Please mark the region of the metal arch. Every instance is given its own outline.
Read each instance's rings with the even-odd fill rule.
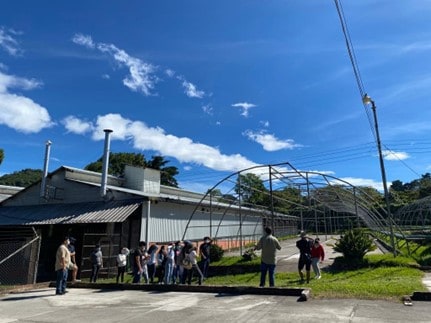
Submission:
[[[231,179],[245,173],[258,173],[264,185],[276,185],[284,184],[284,188],[289,186],[294,187],[299,187],[298,191],[302,197],[316,202],[314,206],[309,203],[307,209],[312,210],[317,208],[321,205],[337,213],[343,213],[356,215],[358,219],[360,218],[366,226],[373,230],[386,231],[389,226],[385,208],[377,208],[378,201],[374,200],[368,193],[360,188],[355,186],[344,180],[331,175],[312,171],[299,171],[289,163],[285,162],[271,165],[257,165],[233,173],[227,176],[218,182],[211,188],[207,192],[193,210],[187,222],[183,235],[183,240],[186,236],[187,232],[191,226],[191,221],[197,212],[208,200],[208,196],[218,187],[223,183],[230,182],[235,186],[237,181]],[[229,203],[214,203],[213,207],[224,207],[224,213],[217,226],[215,239],[217,237],[224,218],[227,213],[238,201],[236,200]],[[266,206],[252,205],[251,207],[261,211],[261,217],[271,214],[274,218],[273,204],[270,209]],[[270,192],[271,197],[281,201],[289,202],[296,207],[305,207],[305,205],[273,196],[273,192],[272,188]],[[307,192],[301,190],[303,186],[307,186]],[[260,173],[255,171],[261,169]],[[340,186],[341,190],[335,188]],[[228,192],[232,192],[231,188]],[[208,207],[207,203],[204,206]]]

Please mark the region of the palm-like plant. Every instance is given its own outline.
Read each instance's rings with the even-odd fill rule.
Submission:
[[[364,257],[367,252],[377,249],[370,236],[361,230],[356,228],[348,231],[343,235],[340,238],[335,244],[334,251],[342,253],[346,261],[352,264],[358,264],[362,262]]]

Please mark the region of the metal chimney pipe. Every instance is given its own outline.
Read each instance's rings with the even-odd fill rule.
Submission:
[[[45,153],[44,162],[44,167],[42,179],[41,183],[40,196],[40,197],[44,198],[46,196],[45,191],[46,193],[46,181],[48,173],[48,169],[50,152],[50,147],[52,143],[50,140],[47,140],[46,143]]]
[[[109,163],[110,147],[110,134],[114,131],[110,129],[104,129],[105,135],[104,153],[103,158],[102,170],[101,189],[101,197],[106,197],[108,170]]]

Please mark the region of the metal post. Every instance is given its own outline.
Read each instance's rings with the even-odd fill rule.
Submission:
[[[45,153],[44,164],[43,176],[42,177],[40,193],[40,197],[45,198],[47,197],[46,192],[46,183],[48,172],[49,161],[50,155],[50,148],[52,143],[49,139],[46,143]]]
[[[395,245],[393,228],[391,212],[390,206],[389,195],[387,184],[384,162],[382,151],[377,118],[376,107],[375,103],[369,96],[365,94],[362,101],[366,104],[371,102],[371,108],[373,113],[375,130],[376,132],[376,138],[380,165],[382,181],[383,181],[384,196],[387,210],[387,215],[389,223],[390,232],[391,248],[392,246],[394,256],[396,256],[396,252]]]

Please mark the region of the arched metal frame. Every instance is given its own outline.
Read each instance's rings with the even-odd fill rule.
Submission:
[[[228,215],[238,217],[236,238],[242,243],[243,237],[251,234],[243,232],[245,220],[257,216],[262,226],[260,230],[255,229],[253,235],[260,235],[264,225],[269,225],[277,235],[297,233],[301,229],[318,234],[339,232],[351,226],[365,226],[374,231],[389,233],[390,224],[403,236],[402,232],[395,222],[389,223],[392,219],[388,218],[386,210],[381,205],[381,201],[376,200],[360,187],[356,187],[346,181],[328,174],[311,171],[300,171],[294,168],[289,162],[271,165],[261,165],[252,167],[233,173],[216,183],[203,197],[190,216],[183,234],[183,239],[187,239],[188,232],[194,228],[193,218],[202,207],[210,208],[208,223],[209,235],[214,239],[227,237],[222,233],[225,219]],[[242,197],[242,188],[245,184],[240,182],[241,176],[248,173],[255,174],[261,179],[266,189],[263,193],[268,194],[267,205],[255,205],[245,204]],[[274,193],[285,188],[297,188],[300,201],[281,198]],[[287,212],[277,212],[274,206],[275,202],[284,202],[292,205],[292,209]],[[217,189],[224,190],[235,197],[229,201],[221,197],[215,197],[211,194]],[[214,208],[223,211],[214,231]],[[254,187],[247,187],[248,190],[254,190]]]

